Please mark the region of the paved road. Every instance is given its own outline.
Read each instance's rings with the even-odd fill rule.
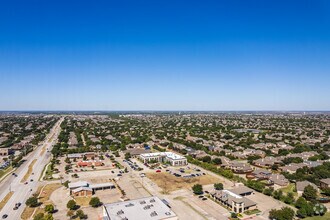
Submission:
[[[25,158],[26,161],[15,171],[17,177],[10,175],[4,180],[0,183],[0,201],[7,195],[10,190],[14,192],[14,193],[10,199],[1,211],[0,216],[1,217],[5,214],[9,215],[7,219],[13,220],[17,220],[21,219],[21,215],[25,207],[25,202],[37,189],[40,183],[39,184],[38,180],[41,174],[45,165],[49,163],[51,155],[50,150],[55,143],[60,132],[60,125],[64,118],[61,118],[54,126],[49,133],[45,139],[44,144],[38,147]],[[33,175],[31,174],[28,178],[28,184],[20,183],[25,174],[27,173],[29,164],[36,159],[36,161],[33,167]],[[17,202],[22,203],[21,207],[17,210],[13,210],[13,208]],[[46,149],[42,155],[41,154],[42,150],[44,147],[49,150],[49,153]],[[30,179],[34,179],[31,183]]]

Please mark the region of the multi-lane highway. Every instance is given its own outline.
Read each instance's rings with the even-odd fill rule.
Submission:
[[[40,183],[39,184],[38,180],[46,164],[50,162],[51,155],[50,151],[56,142],[61,129],[60,125],[64,119],[62,117],[54,126],[46,137],[44,143],[23,159],[27,160],[14,172],[18,176],[11,175],[7,176],[0,184],[0,202],[10,191],[14,192],[10,199],[3,208],[0,212],[0,219],[4,214],[8,215],[7,219],[15,220],[19,220],[22,213],[25,207],[25,202],[37,189]],[[28,167],[35,159],[36,161],[33,166],[32,172],[27,179],[27,184],[21,182],[21,181],[28,171]],[[20,202],[22,204],[17,210],[13,210],[15,204]]]

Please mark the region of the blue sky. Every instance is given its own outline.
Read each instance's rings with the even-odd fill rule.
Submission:
[[[262,0],[194,1],[173,0],[145,1],[103,1],[65,0],[30,1],[6,0],[0,2],[0,110],[330,110],[330,2],[326,0],[314,1],[266,1]]]

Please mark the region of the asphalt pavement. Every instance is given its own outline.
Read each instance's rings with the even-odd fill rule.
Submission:
[[[61,129],[60,125],[64,119],[62,117],[54,126],[49,133],[45,139],[44,143],[38,147],[24,158],[26,161],[16,170],[13,172],[18,176],[11,175],[7,176],[0,184],[0,202],[10,191],[14,192],[10,199],[3,208],[0,212],[0,219],[4,214],[8,215],[7,219],[13,220],[17,220],[21,219],[21,215],[26,205],[25,204],[26,200],[37,190],[39,185],[40,185],[39,178],[46,164],[50,162],[51,156],[51,150],[53,146],[56,142]],[[20,182],[28,171],[28,168],[31,162],[36,159],[36,161],[34,164],[32,174],[27,179],[27,184]],[[20,202],[22,204],[17,210],[13,210],[15,204]],[[45,146],[44,152],[41,156],[42,151]]]

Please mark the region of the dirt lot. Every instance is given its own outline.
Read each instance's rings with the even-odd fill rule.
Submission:
[[[176,177],[174,175],[166,173],[146,173],[147,177],[154,182],[161,188],[166,192],[170,192],[181,189],[190,189],[193,185],[197,184],[206,185],[216,183],[220,181],[218,179],[214,177],[209,175],[205,175],[203,176],[190,178]]]

